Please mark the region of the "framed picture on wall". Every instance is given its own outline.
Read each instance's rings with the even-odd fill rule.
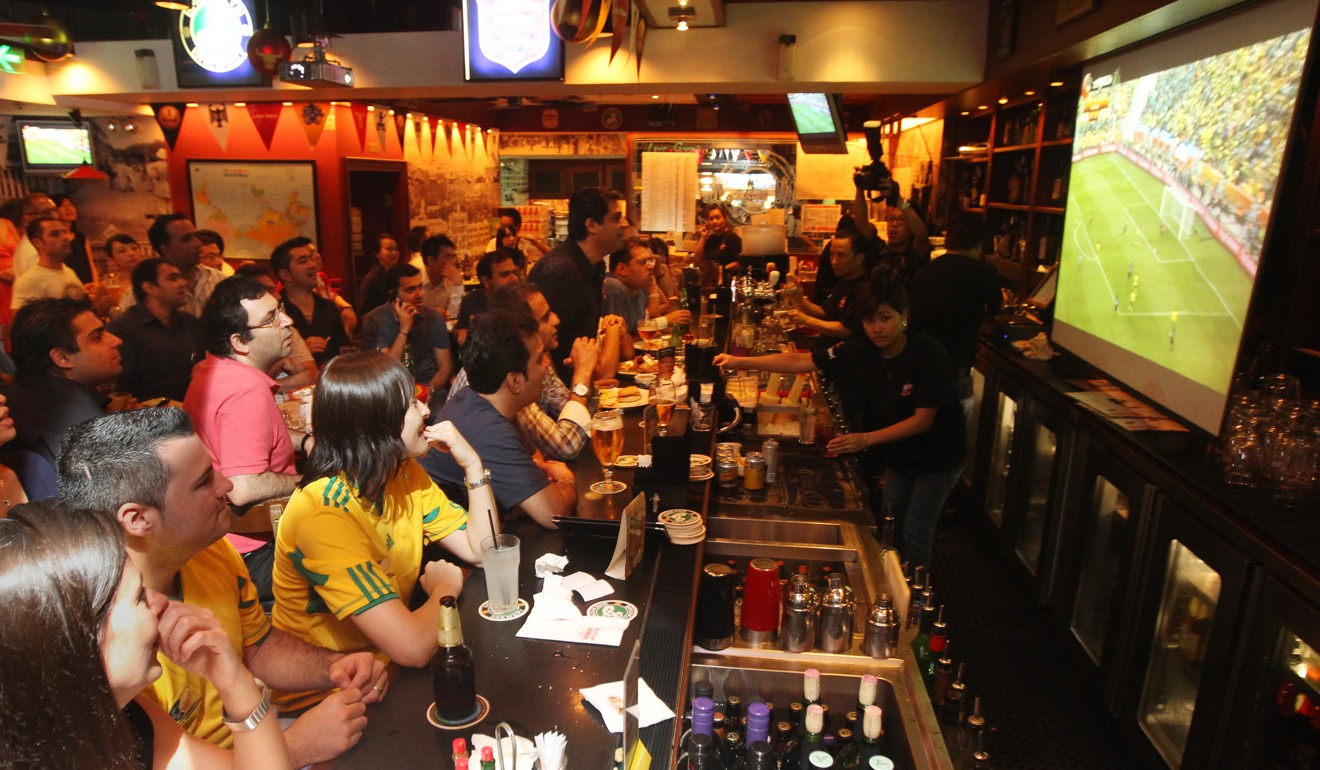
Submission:
[[[315,165],[312,161],[190,160],[187,165],[193,219],[197,228],[217,231],[225,239],[225,256],[230,259],[268,260],[274,248],[291,237],[304,236],[318,241],[318,226]]]

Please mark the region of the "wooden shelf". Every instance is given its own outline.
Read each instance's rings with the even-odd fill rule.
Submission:
[[[995,202],[989,202],[986,208],[1019,212],[1025,212],[1030,211],[1032,207],[1026,204],[1015,204]]]
[[[1066,212],[1064,207],[1048,206],[1036,206],[1034,210],[1038,213],[1053,215],[1062,215]]]
[[[1024,144],[999,147],[995,147],[992,152],[996,154],[1002,153],[1021,152],[1032,151],[1036,149],[1036,144],[1032,143],[1033,144]]]
[[[987,154],[967,155],[956,155],[943,157],[942,160],[956,162],[987,163],[989,159]]]
[[[1069,136],[1068,138],[1049,140],[1041,142],[1042,148],[1068,146],[1073,143],[1073,139]]]

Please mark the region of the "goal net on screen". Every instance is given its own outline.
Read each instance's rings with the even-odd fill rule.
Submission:
[[[1165,185],[1162,191],[1159,213],[1160,218],[1167,228],[1181,240],[1191,238],[1196,218],[1196,210],[1192,202],[1181,192]]]

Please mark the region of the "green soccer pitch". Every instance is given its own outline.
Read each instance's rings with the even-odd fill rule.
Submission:
[[[78,165],[88,159],[82,150],[65,142],[37,135],[26,139],[24,146],[28,156],[34,163]]]
[[[1055,317],[1221,393],[1228,391],[1253,281],[1228,250],[1208,234],[1198,217],[1188,238],[1178,239],[1178,223],[1172,215],[1162,221],[1159,213],[1163,184],[1117,153],[1105,153],[1072,165]]]

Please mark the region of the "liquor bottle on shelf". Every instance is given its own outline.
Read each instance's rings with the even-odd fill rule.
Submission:
[[[712,734],[718,739],[722,738],[726,731],[726,718],[725,713],[717,707],[712,715]]]
[[[758,741],[768,741],[769,735],[771,710],[765,703],[752,703],[747,710],[746,727],[745,732],[747,747]]]
[[[941,723],[946,726],[958,726],[962,719],[966,693],[965,673],[966,663],[959,663],[956,676],[950,685],[941,705],[939,714]]]
[[[892,768],[894,763],[888,758],[889,749],[883,729],[883,712],[878,706],[868,706],[863,717],[863,732],[859,747],[860,762],[863,767],[884,768],[888,762],[888,767]]]
[[[796,757],[798,742],[798,729],[794,724],[788,721],[781,721],[776,724],[775,731],[774,754],[776,767],[786,767],[785,763],[790,755]]]
[[[773,750],[769,743],[763,740],[753,742],[748,746],[744,770],[777,770]]]
[[[910,597],[908,610],[906,615],[908,628],[918,623],[921,610],[922,593],[925,588],[925,567],[917,566],[914,570],[909,586],[910,590]]]
[[[854,715],[848,720],[849,726],[854,733],[861,734],[861,718],[868,706],[875,705],[878,685],[878,680],[874,675],[866,674],[861,677],[858,690],[858,699],[856,712],[848,712]]]
[[[804,727],[799,748],[799,766],[804,770],[813,770],[832,766],[833,760],[825,745],[824,738],[824,711],[818,703],[807,707],[804,719]]]
[[[441,597],[438,625],[438,650],[431,663],[431,672],[436,714],[441,720],[457,723],[474,717],[478,710],[473,655],[463,642],[461,623],[455,598],[451,596]]]
[[[855,742],[853,729],[841,728],[836,733],[837,739],[835,751],[836,765],[844,770],[854,770],[860,767],[860,746]]]
[[[743,723],[743,716],[742,699],[736,695],[727,695],[725,707],[725,719],[726,729],[733,730],[741,730]],[[726,680],[725,689],[727,694],[729,687]]]
[[[991,770],[992,768],[990,755],[985,746],[987,733],[983,732],[978,734],[968,766],[969,770]]]
[[[981,697],[974,698],[972,714],[968,716],[962,729],[960,739],[957,743],[958,757],[955,761],[956,767],[965,769],[970,767],[977,746],[984,746],[987,724],[981,708]]]
[[[720,757],[715,741],[711,735],[693,733],[688,739],[686,748],[688,759],[688,770],[724,770],[724,765]]]
[[[911,646],[917,665],[918,672],[924,670],[924,664],[929,653],[929,645],[935,618],[935,608],[928,605],[923,605],[920,611],[920,622],[918,632],[914,637]]]
[[[933,681],[931,699],[932,705],[937,708],[944,704],[953,682],[953,662],[950,651],[951,643],[946,639],[943,652],[936,660]]]
[[[796,731],[800,732],[802,728],[805,709],[805,704],[800,701],[791,701],[788,707],[789,711],[789,720],[793,725]]]
[[[745,755],[746,751],[742,733],[736,730],[727,730],[724,734],[720,745],[723,763],[728,770],[742,767],[745,762]]]
[[[714,736],[714,715],[715,709],[714,702],[708,697],[696,697],[693,702],[691,731],[693,735],[703,735]]]
[[[937,619],[933,625],[925,660],[919,660],[919,669],[928,690],[932,687],[937,663],[939,659],[943,655],[947,641],[947,625],[944,620],[944,606],[941,604]]]

